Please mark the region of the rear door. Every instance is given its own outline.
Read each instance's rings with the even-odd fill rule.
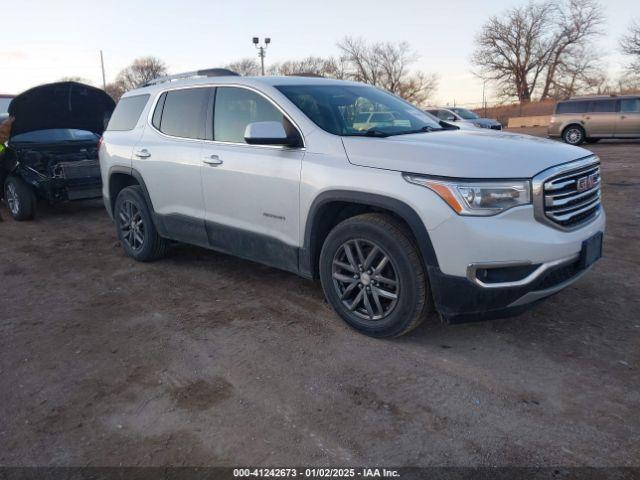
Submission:
[[[617,99],[604,99],[600,100],[590,100],[588,112],[583,115],[587,137],[613,137],[615,132],[616,125],[618,118],[619,103]]]
[[[199,245],[208,245],[204,224],[204,204],[201,179],[202,170],[201,149],[206,136],[207,112],[211,105],[212,87],[193,87],[170,90],[160,95],[154,109],[151,124],[147,127],[141,140],[134,150],[132,165],[143,177],[154,209],[167,234],[173,239]]]
[[[629,98],[627,99],[620,99],[621,106],[617,126],[616,137],[640,137],[640,98]]]
[[[290,135],[299,134],[293,125],[271,100],[254,90],[237,86],[221,86],[216,88],[213,121],[213,142],[205,142],[202,153],[203,168],[202,173],[207,231],[211,247],[281,268],[297,270],[297,251],[299,244],[299,195],[301,167],[305,149],[275,146],[249,145],[244,141],[244,133],[248,123],[264,121],[280,121]]]

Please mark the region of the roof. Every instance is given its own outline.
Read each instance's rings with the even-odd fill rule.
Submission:
[[[626,94],[624,95],[593,95],[575,96],[564,100],[560,100],[559,102],[575,101],[590,100],[599,100],[616,99],[635,98],[639,98],[640,94]]]
[[[154,92],[158,90],[164,90],[168,88],[189,86],[194,85],[204,85],[213,84],[217,85],[226,84],[257,86],[267,85],[270,86],[293,85],[345,85],[362,86],[362,83],[350,81],[318,77],[302,76],[220,76],[185,78],[181,78],[173,80],[169,80],[138,88],[127,92],[124,96],[136,95],[145,92]]]

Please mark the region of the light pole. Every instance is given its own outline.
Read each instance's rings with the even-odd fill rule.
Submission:
[[[261,60],[261,68],[262,76],[266,75],[265,74],[264,61],[266,54],[266,50],[271,41],[269,37],[264,38],[264,46],[259,45],[260,40],[257,36],[252,38],[253,43],[258,50],[259,56]]]

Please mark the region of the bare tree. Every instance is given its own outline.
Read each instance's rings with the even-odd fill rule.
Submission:
[[[163,61],[155,57],[150,56],[135,59],[132,64],[119,72],[114,82],[107,84],[105,90],[114,100],[118,101],[123,94],[127,91],[135,88],[149,81],[167,74],[167,68]]]
[[[155,57],[150,56],[135,59],[131,65],[120,71],[116,78],[116,83],[121,85],[127,91],[137,87],[149,81],[167,74],[167,67],[163,61]]]
[[[494,16],[484,25],[476,39],[476,47],[471,61],[480,68],[480,76],[493,81],[498,85],[500,97],[516,96],[521,103],[530,101],[540,75],[554,49],[554,45],[547,36],[552,25],[555,6],[550,0],[540,3],[532,3],[507,10],[502,17]]]
[[[555,31],[551,39],[552,50],[546,65],[546,77],[540,98],[543,100],[549,97],[555,82],[559,81],[558,77],[565,71],[569,73],[570,78],[576,79],[572,72],[577,73],[575,67],[579,65],[578,71],[591,70],[598,59],[596,55],[585,55],[586,48],[593,37],[602,33],[600,29],[604,21],[604,16],[600,4],[595,0],[568,0],[565,4],[560,4],[556,11]],[[579,62],[575,61],[577,56]]]
[[[79,76],[64,76],[58,81],[63,82],[75,82],[90,85],[93,83],[91,81],[83,77]]]
[[[224,67],[237,73],[243,76],[255,76],[260,75],[261,71],[261,67],[257,60],[250,58],[246,58],[233,62],[229,64]]]
[[[117,102],[126,91],[124,87],[121,83],[117,82],[113,82],[106,85],[105,88],[106,93],[109,95]]]
[[[300,60],[290,60],[275,64],[270,67],[268,73],[271,75],[308,75],[344,79],[346,75],[344,62],[340,59],[329,57],[325,58],[321,57],[310,56]]]
[[[632,57],[632,61],[628,68],[629,71],[635,73],[635,75],[639,75],[640,67],[640,21],[633,21],[629,27],[628,32],[620,39],[620,45],[623,53],[628,56]]]
[[[344,66],[344,77],[370,84],[382,88],[400,96],[413,103],[424,104],[437,88],[437,76],[433,74],[417,73],[411,71],[409,67],[419,58],[406,42],[395,43],[387,42],[368,43],[358,38],[346,37],[337,44],[341,52],[341,60]]]

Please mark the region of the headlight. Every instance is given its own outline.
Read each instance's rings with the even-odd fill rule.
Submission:
[[[406,174],[403,176],[408,182],[429,188],[437,194],[455,211],[461,215],[486,216],[497,214],[514,207],[531,203],[530,182],[526,180],[504,181],[489,181],[465,182],[437,180],[422,176]]]

